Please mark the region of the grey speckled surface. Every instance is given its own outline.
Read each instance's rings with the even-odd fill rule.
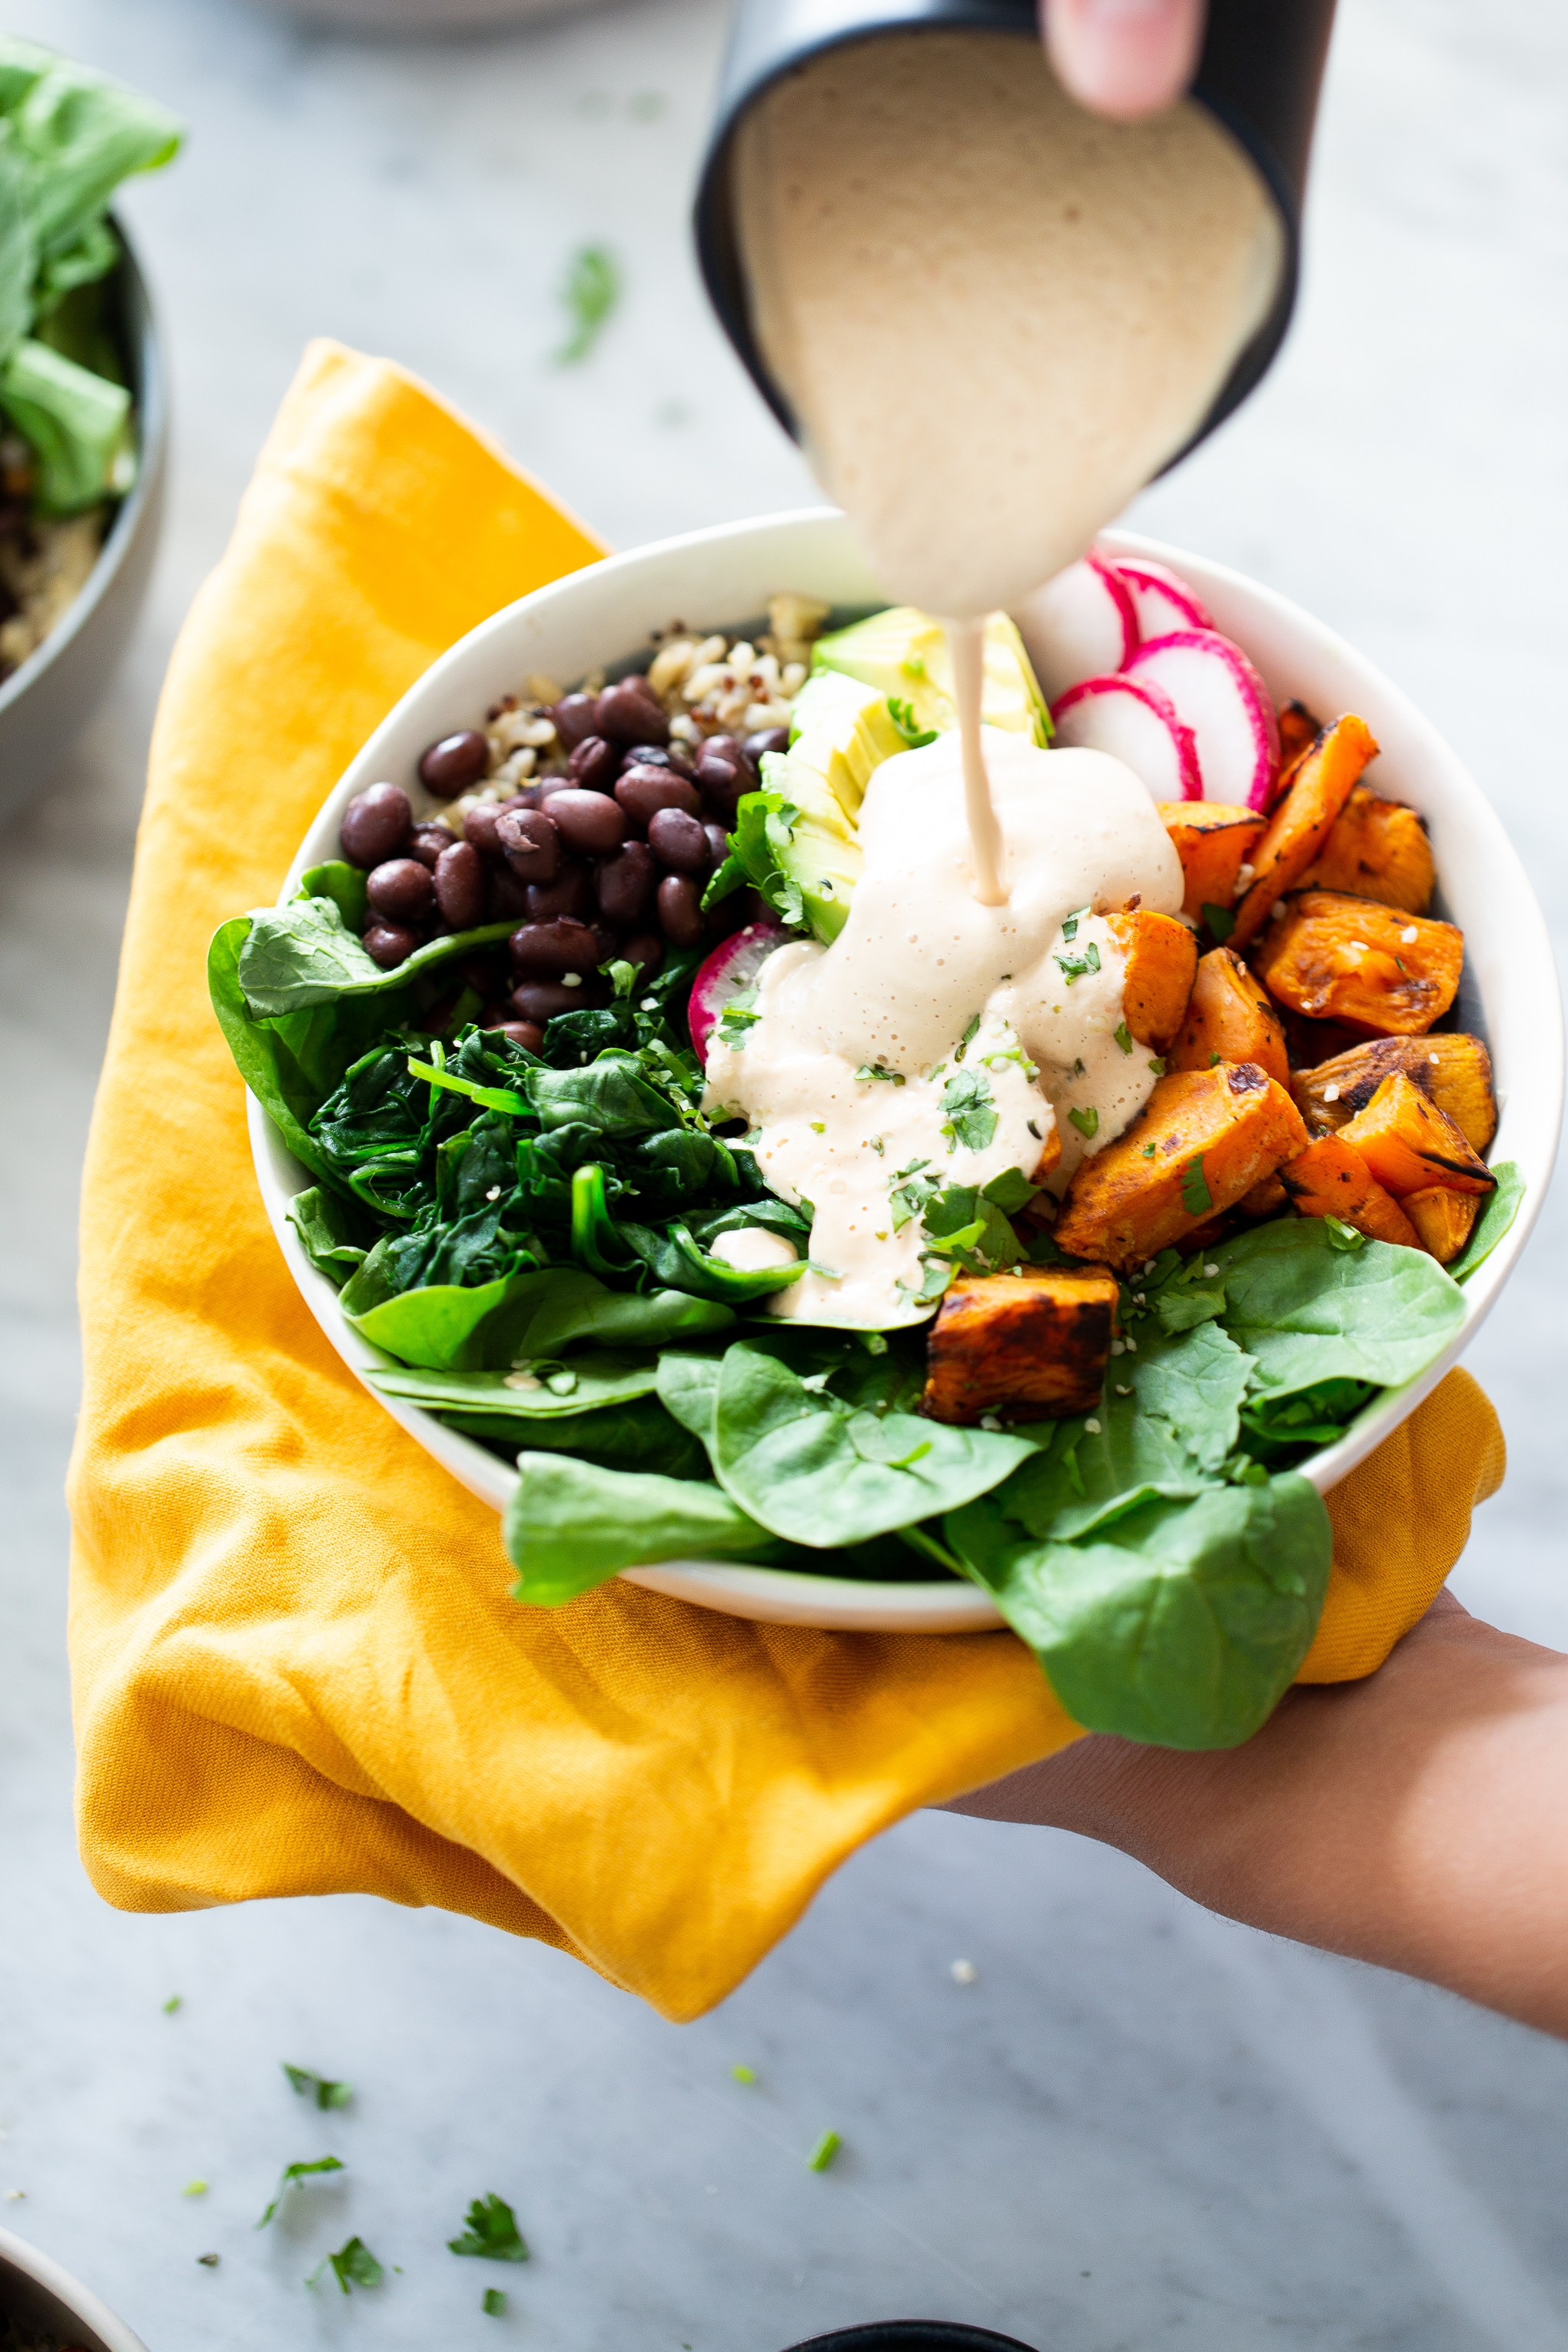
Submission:
[[[0,1609],[0,2163],[3,2219],[88,2274],[160,2352],[348,2342],[395,2347],[523,2341],[574,2352],[767,2352],[828,2325],[915,2310],[988,2322],[1053,2352],[1563,2347],[1568,2341],[1563,2136],[1568,2052],[1439,1995],[1271,1944],[1209,1920],[1117,1858],[1064,1839],[931,1815],[912,1822],[847,1867],[795,1936],[713,2019],[674,2030],[559,1957],[456,1920],[345,1900],[153,1920],[117,1916],[86,1888],[71,1847],[60,1484],[75,1397],[72,1192],[110,998],[147,730],[173,631],[223,540],[252,455],[307,336],[328,331],[422,369],[617,541],[800,499],[806,479],[705,322],[683,238],[687,191],[722,24],[716,0],[649,0],[561,26],[428,50],[308,37],[225,0],[16,0],[9,21],[133,77],[184,110],[195,135],[179,170],[129,199],[173,341],[179,433],[172,522],[152,607],[109,704],[43,803],[0,850],[0,1041],[5,1528]],[[1286,360],[1245,415],[1140,509],[1148,525],[1257,572],[1335,622],[1436,713],[1505,813],[1559,929],[1568,897],[1561,691],[1564,612],[1568,20],[1544,0],[1357,0],[1343,12],[1319,155],[1307,298]],[[1539,1638],[1568,1643],[1560,1417],[1568,1283],[1560,1202],[1471,1360],[1503,1409],[1514,1465],[1456,1580],[1467,1601]],[[593,237],[617,248],[631,293],[588,369],[552,372],[553,291],[570,248]],[[495,2273],[443,2251],[470,2196],[495,2188],[516,2202],[537,2259]],[[302,2273],[353,2230],[401,2272],[375,2296],[305,2293]],[[281,2163],[333,2150],[349,2165],[260,2237],[250,2228]],[[285,2058],[354,2080],[355,2106],[321,2118],[293,2102],[277,2069]],[[826,2124],[847,2148],[820,2178],[802,2159]],[[492,2277],[512,2294],[505,2321],[479,2312]]]

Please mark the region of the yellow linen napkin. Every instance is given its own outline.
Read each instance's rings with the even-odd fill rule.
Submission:
[[[395,367],[323,343],[311,348],[263,453],[226,557],[197,599],[175,652],[158,719],[116,1010],[89,1151],[81,1229],[86,1391],[69,1488],[76,1529],[70,1629],[79,1754],[79,1832],[92,1883],[122,1908],[160,1912],[257,1896],[357,1890],[457,1910],[569,1948],[675,2019],[701,2013],[745,1976],[847,1853],[913,1808],[958,1795],[1078,1737],[1025,1647],[1009,1635],[886,1637],[752,1625],[615,1582],[551,1613],[513,1604],[497,1519],[437,1467],[347,1373],[305,1308],[269,1234],[250,1167],[242,1089],[206,1002],[205,949],[222,919],[272,898],[310,817],[356,748],[434,656],[497,607],[602,552],[592,538],[427,391]],[[1426,1605],[1465,1541],[1470,1503],[1501,1475],[1494,1416],[1459,1373],[1331,1501],[1342,1552],[1310,1670],[1323,1679],[1368,1672]]]

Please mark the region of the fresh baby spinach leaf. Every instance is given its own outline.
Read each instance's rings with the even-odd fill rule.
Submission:
[[[504,1546],[520,1576],[512,1597],[526,1602],[553,1606],[570,1600],[625,1569],[676,1558],[767,1558],[775,1548],[767,1529],[744,1513],[719,1486],[649,1473],[616,1471],[537,1451],[523,1451],[518,1457],[519,1480],[502,1518]]]
[[[458,1409],[516,1421],[520,1428],[533,1419],[579,1415],[600,1406],[621,1405],[656,1391],[658,1362],[650,1351],[634,1355],[584,1349],[563,1366],[540,1358],[540,1370],[511,1372],[384,1369],[372,1370],[366,1375],[383,1393],[437,1409]],[[552,1388],[547,1373],[559,1383]]]
[[[507,938],[512,926],[503,921],[427,941],[392,971],[383,971],[347,928],[335,898],[311,896],[283,907],[254,910],[237,956],[237,982],[249,1012],[255,1017],[273,1018],[351,996],[391,997],[425,971]],[[382,1012],[382,1025],[389,1025],[388,1013]]]
[[[1463,1297],[1448,1274],[1423,1252],[1371,1240],[1354,1254],[1336,1250],[1321,1219],[1296,1219],[1260,1226],[1217,1245],[1212,1255],[1227,1300],[1222,1324],[1241,1348],[1258,1360],[1257,1387],[1279,1397],[1335,1378],[1395,1386],[1423,1370],[1464,1321]]]
[[[1455,1282],[1464,1284],[1489,1256],[1512,1226],[1528,1186],[1516,1163],[1509,1160],[1491,1168],[1496,1188],[1489,1197],[1466,1247],[1447,1270]]]

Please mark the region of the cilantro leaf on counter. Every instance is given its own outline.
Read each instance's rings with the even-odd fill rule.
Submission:
[[[335,2252],[330,2252],[304,2282],[313,2287],[330,2267],[342,2294],[349,2295],[352,2286],[365,2288],[381,2285],[384,2279],[384,2269],[359,2236],[355,2235]]]
[[[530,2259],[528,2248],[519,2230],[512,2208],[498,2194],[493,2192],[471,2203],[466,2217],[467,2227],[460,2235],[447,2242],[449,2250],[456,2254],[518,2263]]]
[[[272,2221],[288,2189],[292,2186],[298,2186],[310,2177],[332,2173],[345,2168],[341,2159],[330,2155],[317,2160],[295,2162],[286,2167],[280,2175],[277,2190],[256,2225],[258,2229],[264,2228]]]
[[[554,355],[556,365],[574,365],[586,359],[619,301],[622,291],[621,275],[614,255],[603,246],[584,246],[573,255],[560,297],[570,323],[569,336]]]
[[[313,2100],[316,2106],[324,2112],[347,2107],[353,2098],[353,2086],[348,2083],[321,2077],[310,2070],[296,2067],[284,2062],[281,2068],[297,2095]]]

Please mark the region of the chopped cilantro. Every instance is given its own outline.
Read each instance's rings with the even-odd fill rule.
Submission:
[[[288,2189],[299,2185],[310,2176],[331,2173],[344,2168],[342,2160],[330,2155],[321,2159],[297,2162],[286,2167],[279,2177],[277,2191],[256,2225],[258,2229],[266,2227],[273,2219]]]
[[[353,2098],[353,2086],[347,2083],[322,2078],[310,2070],[290,2065],[286,2063],[281,2067],[296,2095],[313,2100],[319,2110],[329,2111],[346,2107]]]
[[[1220,1064],[1223,1056],[1216,1051],[1212,1053],[1209,1058],[1208,1067],[1212,1069]]]
[[[831,2164],[843,2145],[841,2136],[832,2129],[824,2132],[807,2158],[808,2168],[817,2172],[825,2171]]]
[[[917,723],[910,700],[889,697],[888,709],[894,726],[909,749],[921,748],[936,740],[937,730],[921,730]],[[910,676],[924,673],[914,671],[907,662],[904,666]]]
[[[162,2006],[164,2015],[174,2015],[183,2007],[183,1997],[176,1994],[167,1999]]]
[[[954,1054],[954,1061],[962,1062],[968,1046],[977,1033],[980,1025],[981,1014],[977,1013],[970,1018]]]
[[[1161,1077],[1167,1074],[1167,1060],[1162,1056],[1150,1058],[1148,1067],[1156,1077]]]
[[[586,358],[620,299],[621,278],[613,255],[604,247],[584,246],[574,253],[560,296],[571,323],[571,333],[553,357],[559,365],[576,364]]]
[[[946,1114],[942,1131],[948,1138],[950,1151],[961,1142],[967,1150],[983,1150],[991,1143],[999,1122],[989,1081],[981,1069],[964,1069],[949,1080],[943,1089],[942,1107]]]
[[[879,1135],[873,1135],[868,1139],[869,1146],[878,1156],[885,1156],[885,1147],[883,1139]]]
[[[329,2267],[336,2278],[342,2294],[348,2296],[352,2285],[364,2288],[381,2285],[384,2277],[384,2268],[357,2234],[336,2252],[329,2253],[308,2278],[305,2284],[314,2286]]]
[[[1234,910],[1205,901],[1201,908],[1203,919],[1211,935],[1217,943],[1224,943],[1229,938],[1235,928],[1237,918]]]
[[[1181,1190],[1184,1208],[1191,1215],[1203,1216],[1213,1209],[1213,1197],[1205,1173],[1203,1158],[1201,1154],[1189,1162],[1183,1174]]]
[[[529,2260],[529,2251],[518,2229],[513,2210],[499,2195],[494,2192],[471,2203],[466,2218],[467,2227],[461,2235],[447,2242],[454,2254],[517,2263]]]
[[[755,2084],[757,2077],[755,2070],[742,2063],[738,2063],[731,2068],[731,2079],[743,2085],[751,2085]]]
[[[901,1087],[906,1083],[904,1075],[878,1064],[867,1064],[859,1066],[854,1073],[857,1082],[880,1081]]]
[[[1101,970],[1098,945],[1091,940],[1085,943],[1081,953],[1070,954],[1055,953],[1054,958],[1064,975],[1067,984],[1070,987],[1077,978]]]
[[[1098,1133],[1099,1120],[1098,1109],[1092,1107],[1081,1108],[1070,1108],[1067,1114],[1068,1120],[1087,1141]]]
[[[716,1025],[717,1042],[728,1050],[739,1052],[744,1049],[745,1034],[762,1017],[755,1012],[737,1003],[727,1006]]]
[[[1063,938],[1069,943],[1076,940],[1080,920],[1091,912],[1091,906],[1086,905],[1065,917],[1062,926]]]
[[[1150,1158],[1154,1157],[1156,1147],[1152,1142],[1142,1147],[1142,1157]]]
[[[1133,1040],[1124,1018],[1113,1034],[1115,1041],[1124,1055],[1131,1055],[1133,1050]]]
[[[500,2317],[505,2315],[507,2308],[507,2296],[504,2291],[491,2286],[484,2290],[481,2301],[481,2309],[486,2315]]]
[[[188,2198],[200,2197],[208,2193],[209,2184],[205,2179],[197,2178],[186,2183],[182,2191],[183,2195]]]

